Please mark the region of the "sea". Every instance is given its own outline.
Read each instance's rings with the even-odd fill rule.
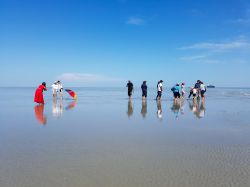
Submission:
[[[78,100],[73,100],[68,93],[64,92],[63,97],[52,98],[52,90],[44,92],[45,105],[37,105],[33,100],[36,87],[0,87],[0,187],[123,187],[250,187],[250,88],[207,88],[205,100],[188,99],[188,89],[184,98],[175,103],[170,88],[164,88],[161,101],[155,101],[157,90],[149,87],[147,100],[142,100],[140,88],[135,88],[132,99],[128,99],[126,88],[103,88],[99,87],[69,88],[77,94]]]

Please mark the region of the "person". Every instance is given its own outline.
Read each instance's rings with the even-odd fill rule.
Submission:
[[[142,95],[142,99],[146,99],[147,97],[147,88],[146,81],[143,81],[143,84],[141,85]]]
[[[200,89],[202,100],[206,99],[205,98],[206,86],[202,81],[200,85]]]
[[[163,81],[164,80],[160,80],[159,82],[158,80],[157,89],[157,95],[156,100],[160,100],[161,98],[162,93],[163,89],[163,83],[162,85]]]
[[[174,96],[174,100],[178,100],[176,99],[180,98],[180,88],[179,84],[176,84],[175,86],[171,88],[172,91]]]
[[[181,83],[181,94],[183,98],[185,94],[185,83]]]
[[[189,98],[193,95],[193,91],[194,87],[191,87],[190,89],[188,98],[191,99]]]
[[[62,84],[58,79],[57,83],[58,87],[58,91],[60,92],[60,96],[62,99],[63,95],[63,88]]]
[[[133,90],[133,83],[129,80],[126,86],[127,88],[128,86],[128,93],[129,99],[131,99]]]
[[[56,97],[57,96],[58,86],[57,81],[56,81],[51,85],[52,89],[52,93],[53,97]]]
[[[36,90],[34,98],[34,102],[38,103],[39,104],[44,104],[43,91],[44,91],[48,90],[46,88],[46,84],[44,81],[41,85],[40,84]]]
[[[193,98],[193,100],[197,98],[195,97],[198,97],[198,89],[197,88],[193,88],[192,92]]]
[[[197,93],[197,98],[201,97],[200,96],[200,86],[201,82],[202,81],[198,80],[197,81],[194,86],[194,87],[197,91],[197,92],[196,95]]]

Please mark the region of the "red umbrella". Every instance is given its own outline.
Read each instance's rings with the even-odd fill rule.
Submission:
[[[67,91],[71,97],[76,100],[77,98],[77,94],[73,91],[69,89],[65,89],[66,93]]]

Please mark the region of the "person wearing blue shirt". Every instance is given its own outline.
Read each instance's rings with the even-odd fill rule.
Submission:
[[[173,89],[171,89],[173,93],[174,97],[174,99],[180,98],[180,88],[179,84],[177,84],[173,87],[171,88]]]

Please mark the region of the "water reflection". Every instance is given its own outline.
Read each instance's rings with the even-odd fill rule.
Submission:
[[[204,117],[205,115],[205,102],[203,99],[202,102],[199,98],[199,100],[194,99],[193,101],[189,101],[189,107],[190,109],[197,118],[199,118],[199,119]]]
[[[129,98],[128,103],[127,116],[130,118],[133,114],[133,104],[131,98],[130,100]]]
[[[69,110],[73,109],[76,105],[77,102],[75,101],[73,101],[67,105],[65,109],[68,110]]]
[[[157,117],[161,122],[162,120],[162,116],[163,118],[162,113],[162,109],[161,100],[157,100]]]
[[[173,100],[173,103],[171,109],[174,114],[176,119],[178,119],[178,118],[180,114],[183,115],[184,115],[184,106],[185,100],[183,99],[177,99]]]
[[[37,105],[34,107],[35,116],[38,122],[42,124],[42,125],[46,125],[47,121],[47,118],[44,114],[44,105],[39,105],[41,104]]]
[[[61,97],[58,101],[56,97],[53,98],[52,113],[53,117],[59,118],[62,117],[63,111],[63,103]]]
[[[146,118],[147,110],[147,101],[143,99],[142,102],[141,114],[143,118]]]

